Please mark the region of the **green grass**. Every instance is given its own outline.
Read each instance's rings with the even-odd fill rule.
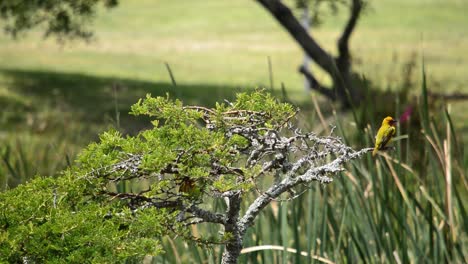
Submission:
[[[468,162],[465,145],[459,145],[459,134],[454,133],[449,110],[431,114],[427,104],[422,103],[416,111],[420,113],[413,116],[416,126],[407,122],[398,127],[398,135],[404,135],[403,139],[394,142],[395,151],[381,152],[375,159],[369,155],[348,165],[347,171],[334,178],[334,182],[326,187],[314,183],[302,188],[308,191],[293,201],[274,202],[260,214],[255,224],[246,235],[243,247],[267,246],[261,250],[241,255],[239,263],[309,263],[306,256],[283,252],[280,247],[288,248],[297,252],[310,252],[315,257],[338,263],[466,263],[466,247],[468,243],[466,206],[464,202],[468,199],[466,170]],[[345,138],[356,148],[371,144],[376,127],[368,126],[357,138],[352,123],[358,123],[363,120],[355,120],[349,115],[335,115],[333,122],[338,126],[336,133]],[[177,251],[185,260],[197,258],[210,263],[218,263],[223,248],[215,246],[212,251],[189,249],[181,243],[176,243]],[[172,251],[155,259],[155,263],[160,263],[163,259],[171,263],[179,263]],[[421,84],[421,99],[426,100],[427,87]],[[318,118],[312,113],[312,119]]]
[[[293,100],[304,101],[302,77],[296,71],[302,60],[302,52],[299,47],[276,21],[257,2],[248,0],[232,1],[162,1],[143,0],[139,1],[123,1],[119,7],[110,11],[101,10],[93,26],[96,38],[92,43],[72,42],[61,45],[53,39],[42,40],[40,31],[32,31],[19,40],[12,40],[0,34],[0,95],[18,96],[18,92],[11,82],[11,71],[38,72],[76,76],[84,75],[99,79],[100,88],[110,87],[115,80],[123,79],[146,83],[158,91],[158,83],[171,83],[164,62],[169,63],[179,84],[225,88],[269,86],[268,57],[271,58],[276,90],[283,82]],[[412,76],[415,80],[419,80],[418,72],[422,55],[424,54],[429,87],[435,91],[451,92],[456,91],[467,92],[468,50],[468,19],[464,13],[468,6],[466,1],[385,0],[372,2],[369,9],[364,13],[351,40],[355,69],[374,83],[377,87],[394,89],[401,75],[402,68],[412,59],[416,64]],[[322,26],[311,31],[317,40],[332,52],[336,49],[335,44],[346,18],[347,10],[343,8],[338,16],[326,15]],[[455,124],[465,126],[467,105],[457,102],[454,106]],[[326,83],[328,77],[319,71],[318,78]],[[35,85],[46,94],[50,92],[49,87]]]
[[[277,91],[283,81],[290,98],[308,108],[312,108],[303,92],[302,79],[296,71],[302,60],[302,52],[283,29],[254,0],[222,1],[141,0],[137,1],[123,1],[117,9],[99,14],[95,24],[96,40],[90,43],[72,42],[62,46],[51,39],[43,40],[37,30],[16,41],[0,34],[0,105],[4,108],[0,115],[0,190],[14,186],[36,174],[55,175],[70,162],[78,151],[107,127],[114,126],[127,133],[133,133],[145,127],[148,120],[135,119],[128,116],[129,106],[148,93],[163,95],[167,92],[189,104],[211,105],[225,98],[230,99],[238,89],[269,85],[268,56],[272,61],[274,84]],[[349,167],[351,175],[343,175],[327,188],[317,186],[294,202],[274,205],[263,214],[246,239],[246,246],[263,245],[284,245],[335,260],[389,262],[395,261],[394,250],[402,260],[442,262],[450,244],[440,223],[446,222],[445,174],[436,150],[443,149],[443,140],[447,138],[446,128],[450,123],[444,114],[444,106],[428,101],[428,107],[418,106],[431,118],[419,119],[415,109],[414,127],[400,129],[412,139],[398,142],[398,152],[392,156],[410,166],[412,173],[398,163],[391,163],[404,188],[399,188],[386,160],[380,157],[377,161],[370,158]],[[416,63],[410,76],[413,96],[421,93],[421,62],[424,55],[428,89],[441,92],[468,92],[468,16],[468,2],[461,0],[440,1],[432,0],[375,0],[361,19],[351,42],[355,69],[372,81],[372,87],[395,90],[403,89],[405,75],[402,68],[410,62]],[[460,248],[466,248],[466,212],[461,201],[466,200],[467,155],[461,150],[468,137],[468,105],[464,102],[453,102],[451,114],[456,137],[452,137],[452,159],[454,188],[453,199],[458,243],[452,252],[461,264]],[[378,106],[371,105],[357,109],[358,121],[350,114],[332,115],[332,108],[323,103],[322,110],[329,122],[340,126],[339,132],[356,148],[372,144],[372,129],[356,136],[356,123],[371,124],[373,130],[381,118]],[[171,245],[173,238],[165,240],[168,253],[158,262],[176,263],[179,254],[183,262],[195,259],[217,264],[220,248],[209,251],[175,241],[175,249]],[[327,50],[335,51],[335,42],[345,20],[345,11],[338,16],[328,16],[323,25],[312,33]],[[285,255],[292,263],[305,258],[281,251],[262,251],[242,256],[252,263],[280,263]],[[381,98],[386,104],[386,114],[401,114],[406,105]],[[307,110],[302,121],[313,130],[319,130],[316,114]],[[164,62],[169,63],[177,82],[176,88],[172,84]],[[436,145],[431,145],[419,131],[424,128]],[[322,74],[317,77],[325,82],[327,77]]]
[[[98,15],[95,25],[96,41],[89,44],[79,43],[68,43],[65,47],[58,44],[52,39],[43,41],[36,31],[17,42],[0,35],[0,68],[46,70],[87,74],[104,77],[117,77],[159,82],[169,81],[163,63],[168,61],[173,68],[179,81],[185,83],[203,83],[217,85],[229,85],[251,86],[268,83],[267,56],[271,56],[277,85],[282,81],[293,92],[302,90],[302,81],[296,70],[302,56],[299,48],[266,11],[254,1],[192,1],[183,3],[179,1],[123,1],[119,7],[109,12],[103,11]],[[468,20],[464,13],[468,3],[461,1],[372,1],[370,8],[362,17],[352,41],[352,52],[359,62],[356,69],[379,82],[392,82],[388,75],[398,71],[410,53],[424,52],[432,82],[444,83],[444,89],[461,89],[468,79],[465,73],[468,69],[467,60],[468,30],[465,26]],[[346,10],[341,11],[339,17],[328,15],[323,26],[313,30],[314,37],[329,50],[335,50],[335,41],[345,20]]]

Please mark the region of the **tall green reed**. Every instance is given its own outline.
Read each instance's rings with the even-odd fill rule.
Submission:
[[[265,258],[257,253],[248,258],[248,262],[273,263],[286,262],[295,263],[331,262],[342,263],[366,262],[417,263],[465,262],[467,258],[465,250],[468,240],[467,236],[466,211],[463,201],[467,199],[466,155],[450,116],[449,106],[444,106],[441,112],[430,108],[427,89],[426,74],[423,66],[422,73],[421,92],[417,108],[420,116],[413,114],[409,121],[399,126],[399,138],[393,144],[396,150],[382,153],[376,158],[369,157],[355,162],[332,184],[324,188],[320,186],[312,186],[308,193],[288,203],[288,231],[279,230],[276,236],[270,231],[284,228],[284,215],[280,215],[282,223],[278,225],[278,216],[263,217],[256,223],[268,232],[255,232],[250,240],[246,240],[246,247],[261,243],[272,246],[264,250],[275,257]],[[365,124],[368,120],[355,120],[361,115],[355,114],[350,117],[335,116],[339,134],[352,145],[357,147],[372,146],[376,128],[368,125],[361,130],[358,126],[351,124]],[[396,96],[394,108],[398,110],[391,114],[397,117],[401,115],[399,109],[403,109],[400,98]],[[279,254],[287,247],[314,257],[309,258],[292,253]],[[274,245],[281,245],[283,250],[274,251]],[[350,126],[357,130],[358,137],[351,132]]]

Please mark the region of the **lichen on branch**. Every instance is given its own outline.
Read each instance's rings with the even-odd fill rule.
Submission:
[[[236,263],[240,254],[247,229],[254,224],[259,213],[274,200],[293,199],[310,188],[310,183],[327,184],[342,170],[345,163],[373,149],[355,151],[332,134],[324,136],[300,130],[296,117],[298,109],[289,104],[281,102],[262,90],[255,92],[238,94],[236,101],[219,104],[212,108],[185,105],[180,101],[167,97],[146,97],[132,107],[132,114],[152,117],[152,126],[134,136],[124,135],[113,129],[100,135],[99,141],[91,144],[81,152],[75,165],[69,168],[58,178],[38,178],[29,183],[0,194],[0,227],[7,231],[11,239],[0,239],[0,262],[39,262],[60,260],[106,262],[118,260],[142,260],[145,256],[163,253],[160,237],[171,235],[206,246],[223,243],[225,249],[222,256],[222,263]],[[191,234],[191,225],[197,225],[197,234]],[[48,241],[48,247],[40,246],[43,241]],[[99,249],[93,253],[87,248]]]
[[[369,149],[355,151],[342,142],[341,138],[331,135],[320,136],[312,132],[303,132],[297,125],[296,115],[299,110],[289,104],[280,102],[262,90],[251,93],[240,93],[235,101],[218,104],[213,108],[184,105],[180,100],[171,100],[168,96],[154,98],[149,95],[132,107],[132,114],[153,117],[153,127],[133,137],[125,137],[116,131],[110,131],[102,135],[100,142],[92,145],[82,153],[80,160],[82,165],[89,172],[85,175],[100,186],[99,194],[124,201],[134,212],[151,208],[169,210],[174,218],[168,229],[184,237],[203,243],[221,243],[227,246],[222,260],[228,264],[240,252],[243,237],[248,227],[254,224],[255,217],[272,201],[307,189],[310,183],[315,181],[321,184],[332,183],[334,175],[342,171],[345,163],[366,153]],[[204,236],[195,238],[188,234],[186,226],[204,223],[219,225],[222,235],[218,238]],[[145,190],[120,192],[109,189],[109,184],[128,185],[137,181],[150,182]],[[227,202],[226,206],[216,210],[211,206],[216,201],[223,203]],[[247,194],[255,193],[255,199],[250,201]]]

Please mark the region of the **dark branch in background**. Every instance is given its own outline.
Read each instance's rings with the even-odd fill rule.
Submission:
[[[279,0],[257,0],[262,6],[274,16],[279,23],[283,26],[302,48],[309,57],[320,67],[327,72],[333,82],[333,87],[328,89],[323,86],[314,78],[313,74],[304,69],[299,70],[308,79],[311,84],[310,88],[319,92],[331,100],[339,100],[342,104],[344,108],[350,107],[352,102],[357,102],[361,96],[361,94],[357,87],[353,86],[350,69],[350,54],[348,45],[350,37],[356,25],[363,6],[362,0],[353,0],[350,9],[350,16],[344,29],[343,33],[338,41],[339,56],[335,58],[323,49],[307,31],[294,16],[290,9]]]
[[[315,62],[322,68],[329,73],[333,75],[337,74],[332,56],[323,49],[320,46],[303,27],[300,23],[294,16],[290,9],[280,1],[276,0],[257,0],[262,6],[268,10],[289,33]]]
[[[446,94],[428,91],[428,96],[434,98],[440,99],[441,98],[448,101],[459,101],[468,100],[468,93],[456,92],[450,94]]]
[[[310,86],[309,88],[315,90],[321,94],[325,96],[331,100],[334,101],[336,100],[336,95],[332,88],[327,88],[322,86],[316,79],[309,70],[307,70],[302,64],[299,68],[299,72],[303,74],[308,81],[308,82]]]
[[[350,64],[349,40],[353,32],[358,20],[362,10],[363,5],[362,0],[353,0],[350,9],[350,15],[347,23],[341,36],[338,41],[338,50],[339,54],[337,59],[336,59],[338,67],[343,67],[343,69],[349,70]]]

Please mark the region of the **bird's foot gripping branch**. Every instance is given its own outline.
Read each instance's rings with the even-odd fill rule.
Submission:
[[[98,203],[113,204],[102,221],[111,221],[124,218],[124,227],[132,236],[144,238],[148,233],[154,239],[154,232],[146,232],[145,228],[152,226],[159,229],[158,234],[176,234],[184,239],[190,239],[205,245],[214,244],[225,244],[225,249],[222,258],[223,263],[236,263],[241,251],[243,238],[248,228],[253,225],[256,217],[271,201],[291,197],[308,189],[312,182],[327,184],[333,181],[333,176],[342,171],[345,163],[362,155],[372,149],[356,151],[345,145],[338,136],[319,136],[311,132],[304,132],[296,126],[296,109],[289,104],[279,102],[269,94],[260,91],[249,94],[241,93],[233,103],[217,104],[214,108],[183,105],[180,101],[162,97],[155,98],[148,96],[132,107],[132,114],[151,116],[153,127],[134,136],[122,136],[118,131],[110,131],[101,135],[99,143],[91,144],[79,157],[79,165],[65,174],[73,181],[82,182],[85,204]],[[190,225],[199,225],[198,237],[190,233]],[[58,199],[67,195],[65,186],[63,191],[56,192]],[[158,221],[157,225],[143,224],[151,221],[156,214]],[[140,248],[141,255],[136,257],[143,257],[149,253]],[[104,232],[102,236],[111,235]]]

